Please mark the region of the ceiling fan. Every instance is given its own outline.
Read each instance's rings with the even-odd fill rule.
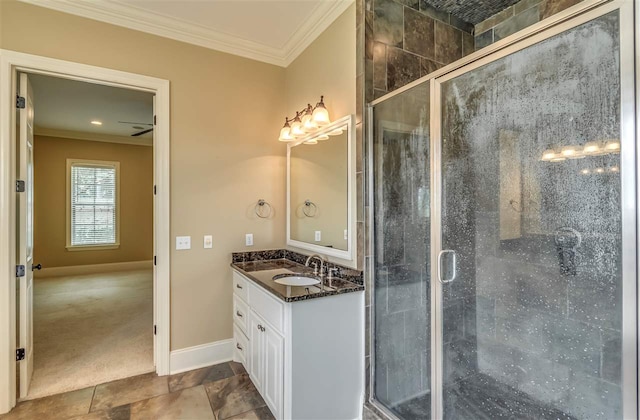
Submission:
[[[132,122],[122,121],[118,121],[119,123],[132,125],[132,129],[133,128],[137,130],[143,130],[131,134],[131,136],[136,137],[153,131],[153,124],[149,123]],[[148,126],[152,128],[146,128],[143,126]]]

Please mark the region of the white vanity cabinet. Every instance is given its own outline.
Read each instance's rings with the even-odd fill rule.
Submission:
[[[292,302],[286,302],[234,269],[233,271],[234,295],[234,360],[243,364],[256,387],[277,419],[360,419],[364,393],[364,297],[361,291]]]

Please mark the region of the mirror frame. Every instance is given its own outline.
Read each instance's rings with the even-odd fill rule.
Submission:
[[[357,263],[356,259],[357,251],[356,212],[356,194],[355,187],[356,183],[355,162],[355,129],[354,115],[349,115],[339,119],[324,127],[320,130],[305,137],[287,144],[287,179],[286,202],[287,215],[286,225],[287,245],[293,247],[311,251],[318,254],[339,259],[341,263],[350,267],[357,267]],[[347,250],[341,250],[322,246],[296,240],[291,238],[291,205],[290,201],[291,189],[291,152],[292,148],[343,126],[346,126],[348,147],[347,160],[348,158],[347,180],[348,184],[347,189],[348,193],[347,206],[347,230],[349,236]]]

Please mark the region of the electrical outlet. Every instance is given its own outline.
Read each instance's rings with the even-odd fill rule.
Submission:
[[[205,235],[203,241],[203,247],[206,249],[211,249],[213,245],[212,235]]]
[[[315,241],[317,242],[321,241],[321,231],[315,231]]]
[[[187,250],[191,249],[191,245],[190,240],[191,242],[191,237],[189,236],[177,236],[176,239],[176,250]]]
[[[245,245],[248,246],[253,246],[253,234],[250,233],[245,235]]]

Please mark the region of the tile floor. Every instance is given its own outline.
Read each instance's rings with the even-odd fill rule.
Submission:
[[[10,413],[0,416],[0,420],[29,419],[89,419],[93,420],[158,419],[197,419],[270,420],[274,418],[241,364],[233,362],[228,362],[209,367],[169,376],[159,377],[153,373],[141,375],[34,400],[20,402]]]

